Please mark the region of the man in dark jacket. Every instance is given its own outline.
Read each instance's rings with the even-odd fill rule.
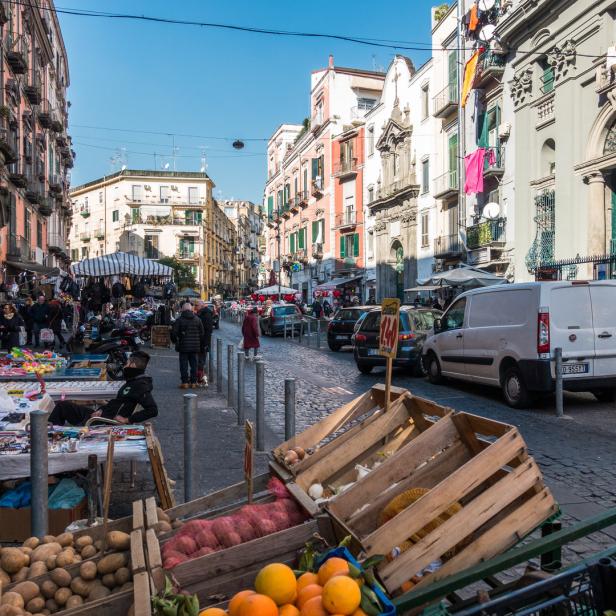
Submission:
[[[44,295],[39,295],[36,302],[31,308],[30,313],[33,324],[33,328],[34,346],[37,347],[40,345],[40,332],[41,330],[49,327],[50,312],[50,308]]]
[[[211,347],[211,340],[214,324],[214,317],[213,312],[207,304],[201,302],[198,314],[204,329],[204,336],[203,345],[198,357],[198,372],[197,376],[200,383],[204,381],[205,365],[206,365],[207,357]],[[211,374],[207,376],[211,378]]]
[[[197,374],[198,356],[204,345],[204,329],[201,320],[194,314],[191,303],[187,302],[182,305],[182,311],[180,317],[174,322],[171,333],[171,339],[175,344],[176,351],[179,351],[179,358],[181,381],[180,388],[185,389],[192,387],[197,388]]]
[[[130,356],[124,368],[124,376],[126,380],[115,398],[97,410],[68,401],[57,402],[48,420],[50,424],[62,426],[66,423],[77,426],[85,424],[90,418],[97,417],[112,419],[122,424],[136,424],[157,416],[158,412],[157,405],[152,395],[153,386],[151,377],[145,375],[145,371],[151,357],[145,351],[137,351]]]

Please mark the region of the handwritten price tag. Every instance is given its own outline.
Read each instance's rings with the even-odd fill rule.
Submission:
[[[392,358],[396,356],[398,339],[400,300],[396,298],[388,298],[383,300],[381,307],[381,315],[379,339],[379,354],[383,356]]]

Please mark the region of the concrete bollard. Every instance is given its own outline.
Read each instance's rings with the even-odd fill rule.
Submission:
[[[48,534],[48,412],[41,410],[35,410],[30,413],[30,445],[31,449],[30,458],[31,480],[31,536],[41,538]]]
[[[259,359],[256,363],[256,447],[257,451],[265,451],[265,411],[264,406],[265,394],[264,390],[265,386],[265,362]]]
[[[222,367],[223,343],[222,339],[218,338],[216,341],[216,384],[218,393],[222,393],[223,376],[222,373],[223,368]]]
[[[295,436],[296,428],[295,424],[296,414],[296,381],[293,377],[289,379],[285,379],[285,397],[284,401],[285,405],[285,442]]]
[[[197,404],[197,394],[185,394],[183,397],[183,426],[184,448],[184,502],[192,501],[195,496],[194,489],[194,475],[193,460],[195,456],[197,432],[196,418]]]
[[[228,378],[227,387],[227,405],[230,409],[234,407],[234,367],[233,363],[235,350],[233,344],[227,344],[227,380]]]
[[[245,381],[245,357],[244,352],[240,350],[237,353],[237,398],[236,402],[237,408],[237,421],[240,426],[244,425],[245,419],[245,397],[244,393]]]

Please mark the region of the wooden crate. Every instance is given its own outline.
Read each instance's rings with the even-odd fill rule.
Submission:
[[[171,344],[171,337],[170,339],[171,327],[169,326],[160,325],[158,326],[151,326],[151,348],[169,348]]]
[[[525,442],[515,427],[466,413],[449,413],[424,431],[366,477],[328,504],[327,508],[343,532],[350,533],[368,555],[388,554],[418,533],[422,536],[396,558],[379,566],[379,574],[386,588],[393,593],[437,559],[442,559],[443,565],[438,571],[424,577],[420,584],[428,584],[466,568],[506,550],[556,512],[557,507],[549,490],[544,486],[539,468],[528,454]],[[393,498],[412,488],[424,488],[430,491],[384,523],[380,524],[379,515]],[[446,521],[424,534],[423,529],[441,514]],[[457,503],[463,507],[452,515],[450,507]]]
[[[340,408],[324,419],[273,450],[274,461],[272,469],[289,482],[288,487],[296,496],[295,483],[305,494],[312,484],[318,483],[333,490],[342,485],[354,482],[358,476],[354,466],[358,464],[371,466],[376,462],[394,454],[402,447],[416,438],[439,418],[447,414],[448,409],[433,402],[411,395],[406,389],[392,388],[393,400],[388,411],[384,411],[384,385],[379,385]],[[298,445],[310,453],[300,462],[290,467],[283,462],[288,450]]]

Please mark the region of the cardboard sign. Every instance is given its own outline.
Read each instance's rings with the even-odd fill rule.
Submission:
[[[389,358],[394,358],[397,352],[397,348],[399,327],[399,320],[400,300],[396,298],[387,298],[383,300],[381,307],[381,316],[379,338],[379,354]]]

